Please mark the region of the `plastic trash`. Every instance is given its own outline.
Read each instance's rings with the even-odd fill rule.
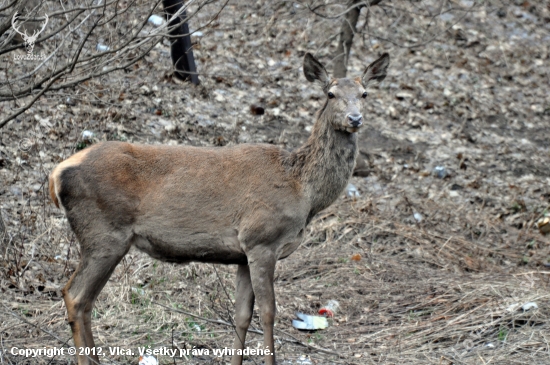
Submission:
[[[145,295],[145,291],[141,288],[133,287],[131,287],[131,291],[140,295]]]
[[[164,24],[165,20],[163,17],[153,14],[148,18],[148,22],[158,27]]]
[[[146,355],[144,356],[140,356],[138,365],[158,365],[158,362],[154,356],[150,355]]]
[[[324,329],[328,327],[328,322],[326,317],[318,316],[307,315],[303,313],[297,312],[296,315],[300,320],[293,320],[292,323],[293,327],[303,330],[313,330]]]
[[[521,308],[524,311],[529,311],[531,309],[538,309],[538,305],[534,302],[528,302],[524,304],[523,304]]]
[[[104,52],[109,51],[110,47],[106,45],[101,44],[97,44],[96,46],[96,50],[100,52]]]
[[[512,312],[516,311],[519,305],[519,303],[515,303],[510,305],[506,308],[506,311],[511,312]]]
[[[352,198],[356,198],[361,196],[356,186],[350,183],[349,183],[347,187],[346,188],[346,193],[348,197]]]
[[[420,213],[416,212],[413,215],[414,219],[419,223],[423,220],[423,216]]]
[[[334,317],[335,312],[336,313],[340,306],[339,302],[335,300],[329,300],[319,311],[318,313],[327,317]]]
[[[94,138],[94,134],[93,132],[88,130],[84,130],[81,135],[81,138],[84,140],[92,140]]]
[[[299,359],[297,359],[295,363],[301,365],[311,365],[312,363],[310,359],[305,355],[301,355]]]

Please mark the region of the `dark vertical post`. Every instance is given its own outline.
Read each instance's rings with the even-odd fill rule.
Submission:
[[[190,80],[193,84],[198,85],[199,81],[194,59],[189,28],[186,19],[186,12],[184,11],[181,15],[168,24],[170,36],[175,37],[170,39],[171,45],[171,57],[175,70],[174,75],[180,79],[185,80]],[[183,0],[163,0],[163,6],[169,20],[183,5]]]
[[[342,78],[346,77],[347,71],[347,64],[354,37],[356,30],[356,25],[358,21],[360,13],[362,7],[367,6],[371,6],[379,4],[383,0],[370,0],[366,1],[356,0],[347,0],[348,11],[343,18],[335,57],[334,58],[334,68],[333,75],[337,78]]]
[[[7,232],[3,219],[2,220],[1,209],[0,211],[0,257],[6,258],[8,238],[7,240]]]

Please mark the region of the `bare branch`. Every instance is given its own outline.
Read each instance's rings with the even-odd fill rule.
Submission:
[[[157,27],[148,26],[148,18],[158,10],[161,0],[156,0],[145,8],[135,0],[128,2],[121,9],[121,3],[116,0],[81,3],[71,8],[69,3],[61,3],[53,5],[42,0],[34,0],[39,2],[34,12],[8,19],[9,23],[13,22],[20,29],[20,20],[28,21],[49,19],[48,26],[34,44],[41,47],[27,48],[29,56],[33,52],[39,62],[18,62],[23,56],[17,53],[25,44],[8,45],[9,39],[0,44],[0,54],[13,55],[13,66],[0,83],[0,102],[14,101],[18,103],[11,113],[0,121],[0,128],[29,109],[39,98],[48,92],[72,87],[84,81],[122,69],[126,69],[143,58],[150,50],[164,38],[181,37],[181,32],[170,36],[171,28],[180,26],[195,16],[206,5],[218,2],[209,0],[188,0],[174,14],[170,14],[168,21]],[[119,31],[118,24],[129,16],[139,20],[132,28]],[[207,27],[226,6],[229,0],[222,0],[217,12],[204,24],[197,24],[196,29]],[[182,16],[191,4],[195,5],[192,12]],[[101,51],[96,50],[98,44],[103,44],[108,39],[107,45],[102,45]],[[47,54],[36,55],[38,49],[42,51],[46,50]],[[32,33],[36,36],[43,30],[39,28]],[[20,4],[12,2],[12,8]],[[48,28],[54,27],[53,31],[48,33]]]

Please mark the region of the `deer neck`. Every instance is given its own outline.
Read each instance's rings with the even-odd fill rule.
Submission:
[[[326,104],[319,113],[308,141],[301,147],[291,153],[286,162],[294,178],[298,179],[302,186],[305,196],[309,199],[311,208],[309,219],[315,214],[331,205],[339,196],[347,185],[353,171],[358,150],[356,133],[349,133],[345,131],[335,130],[332,122],[334,117],[329,114]]]

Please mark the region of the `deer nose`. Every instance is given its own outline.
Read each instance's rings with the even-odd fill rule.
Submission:
[[[362,115],[360,114],[349,114],[348,117],[349,124],[353,127],[358,127],[362,125]]]

